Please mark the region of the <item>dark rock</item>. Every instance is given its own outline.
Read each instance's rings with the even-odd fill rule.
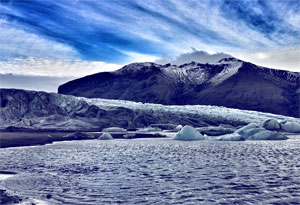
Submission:
[[[0,204],[17,204],[23,200],[21,198],[17,196],[13,196],[9,194],[4,190],[0,189]]]

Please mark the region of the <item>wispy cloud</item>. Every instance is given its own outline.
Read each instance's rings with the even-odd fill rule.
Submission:
[[[243,60],[247,61],[263,66],[270,68],[280,69],[293,71],[296,72],[300,72],[300,46],[292,46],[290,47],[286,47],[275,50],[265,52],[241,53],[236,53],[235,56]]]
[[[100,72],[109,71],[113,71],[117,69],[121,68],[121,65],[108,63],[99,61],[85,61],[77,59],[78,60],[68,60],[45,58],[41,58],[29,57],[27,58],[16,58],[11,60],[5,61],[0,61],[0,74],[8,74],[29,75],[44,76],[61,77],[63,76],[68,77],[72,76],[73,77],[80,77]]]
[[[300,0],[205,0],[201,1],[195,0],[156,0],[152,1],[136,0],[112,1],[106,0],[100,1],[86,0],[80,1],[62,0],[58,1],[46,0],[32,0],[30,1],[10,1],[0,2],[0,25],[1,29],[0,42],[1,61],[7,61],[16,58],[45,58],[71,61],[77,59],[84,61],[97,61],[118,64],[129,63],[136,59],[138,55],[145,59],[156,59],[164,52],[173,58],[184,52],[190,52],[191,47],[212,52],[242,53],[270,52],[287,47],[300,45]]]
[[[165,54],[162,55],[161,58],[156,60],[155,62],[162,64],[165,64],[170,63],[176,65],[181,65],[187,63],[191,63],[189,62],[193,61],[201,63],[208,63],[212,64],[216,63],[220,60],[224,58],[232,57],[233,56],[224,53],[220,53],[210,54],[204,51],[200,51],[195,49],[196,48],[192,48],[192,52],[183,53],[181,54],[175,58],[173,58]]]

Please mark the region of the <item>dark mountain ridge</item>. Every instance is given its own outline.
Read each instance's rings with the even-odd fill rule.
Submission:
[[[74,80],[62,85],[58,89],[58,93],[91,98],[120,99],[141,102],[156,103],[168,105],[214,105],[242,109],[259,111],[296,117],[300,117],[299,105],[300,91],[299,93],[300,77],[300,73],[272,69],[258,66],[254,64],[233,58],[225,58],[214,64],[204,64],[193,62],[179,66],[169,64],[163,65],[152,63],[135,63],[127,65],[120,69],[114,72],[105,72],[99,73]]]

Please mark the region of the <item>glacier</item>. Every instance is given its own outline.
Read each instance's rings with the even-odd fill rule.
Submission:
[[[97,98],[91,99],[60,94],[12,89],[0,89],[0,99],[1,103],[0,110],[0,128],[4,129],[12,127],[20,128],[37,129],[67,130],[76,131],[101,131],[105,128],[118,127],[125,131],[128,129],[136,129],[140,128],[153,127],[158,125],[172,128],[174,130],[179,130],[181,126],[189,125],[204,131],[222,131],[223,134],[228,134],[239,127],[253,123],[259,125],[269,119],[273,119],[281,123],[286,132],[290,132],[299,131],[300,119],[286,116],[247,110],[241,110],[223,107],[204,105],[187,105],[183,106],[173,105],[168,106],[159,104],[143,103],[121,100],[117,100],[101,99]]]

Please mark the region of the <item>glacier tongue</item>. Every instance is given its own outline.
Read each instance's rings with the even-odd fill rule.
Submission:
[[[300,119],[291,117],[253,111],[241,110],[215,106],[196,105],[178,106],[167,106],[159,104],[141,103],[121,100],[95,99],[89,99],[82,97],[77,97],[52,93],[30,91],[11,89],[0,89],[0,99],[1,103],[0,110],[0,123],[1,128],[12,126],[17,127],[23,127],[35,129],[95,130],[101,130],[108,127],[133,128],[141,128],[150,126],[152,124],[173,124],[175,128],[178,125],[190,125],[196,127],[201,127],[211,125],[229,124],[235,126],[243,125],[251,123],[257,123],[259,124],[268,119],[274,119],[280,121],[284,121],[300,123]]]
[[[158,115],[166,113],[175,113],[183,116],[189,114],[194,114],[205,119],[209,119],[214,121],[218,121],[231,122],[234,124],[238,122],[241,124],[256,123],[260,123],[268,119],[275,119],[280,121],[284,120],[291,121],[300,122],[300,119],[286,116],[273,114],[254,111],[242,110],[230,108],[216,106],[204,105],[186,105],[182,106],[174,105],[166,106],[166,105],[146,103],[136,102],[121,100],[115,100],[95,98],[91,99],[81,97],[79,98],[85,101],[91,105],[96,105],[103,108],[106,107],[123,107],[134,110],[145,110],[150,111]],[[67,97],[72,97],[71,95]]]

